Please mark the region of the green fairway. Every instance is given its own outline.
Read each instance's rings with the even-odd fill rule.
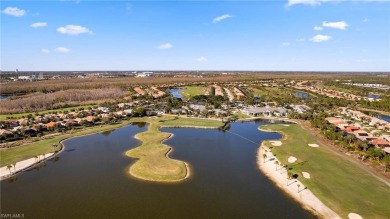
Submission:
[[[0,150],[0,158],[1,163],[0,166],[5,166],[17,162],[34,157],[37,155],[45,154],[48,153],[53,152],[52,144],[57,144],[61,147],[60,141],[68,138],[85,135],[106,131],[118,128],[127,125],[131,123],[131,121],[123,121],[122,123],[110,125],[99,127],[98,126],[89,128],[84,128],[80,130],[75,129],[72,134],[66,134],[54,137],[17,147],[5,149]],[[57,151],[61,148],[56,148]]]
[[[197,118],[177,118],[179,119],[160,120],[160,125],[166,127],[170,127],[168,126],[175,127],[191,126],[196,127],[206,127],[215,128],[223,125],[224,124],[220,121],[222,120],[201,119]]]
[[[158,117],[154,118],[142,118],[133,121],[146,122],[149,124],[147,131],[138,134],[134,137],[142,141],[141,145],[126,152],[126,155],[131,157],[139,159],[131,166],[129,171],[131,175],[145,180],[169,182],[182,180],[186,177],[189,170],[185,163],[185,162],[169,158],[166,154],[170,151],[170,147],[161,143],[165,139],[169,138],[170,134],[159,130],[162,125],[171,127],[188,126],[212,127],[215,128],[223,124],[218,121],[203,119],[190,119],[184,118],[176,119],[173,117]]]
[[[347,218],[347,215],[351,212],[357,213],[364,218],[389,218],[390,214],[390,210],[389,206],[390,200],[390,188],[349,161],[327,150],[311,135],[297,124],[292,124],[288,126],[277,124],[260,126],[261,130],[274,131],[282,132],[286,136],[281,140],[283,144],[281,147],[273,146],[272,151],[283,164],[288,164],[292,169],[292,173],[299,175],[298,179],[305,185],[325,204],[337,213],[343,218]],[[297,158],[296,162],[292,164],[287,162],[288,156],[293,156]],[[311,179],[304,178],[301,174],[302,171],[310,173]],[[319,144],[321,146],[317,148],[309,147],[308,144]],[[265,146],[272,147],[271,142],[265,142]]]
[[[185,89],[180,90],[179,92],[183,95],[185,99],[189,99],[194,96],[201,95],[205,95],[205,94],[208,90],[208,88],[207,87],[193,86],[186,86]]]
[[[77,106],[73,107],[61,108],[53,110],[50,110],[40,111],[36,113],[43,114],[45,114],[50,113],[55,111],[59,112],[60,111],[69,111],[69,112],[73,109],[77,110],[77,109],[81,108],[88,109],[88,107],[93,107],[93,105],[86,105],[82,106]],[[36,112],[28,112],[30,113],[26,113],[10,114],[0,114],[0,120],[6,120],[8,116],[9,117],[12,117],[16,119],[22,118],[24,115],[25,117],[28,116],[30,114],[34,116],[35,116]]]
[[[243,112],[237,111],[239,112],[232,114],[235,115],[236,115],[238,119],[245,119],[254,118],[252,116],[245,114],[241,113]]]

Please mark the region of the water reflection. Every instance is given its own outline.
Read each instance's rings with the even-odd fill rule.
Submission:
[[[275,133],[268,133],[257,130],[258,126],[267,122],[261,121],[253,121],[244,123],[231,123],[230,131],[222,132],[217,130],[184,128],[163,128],[162,131],[173,133],[174,137],[164,142],[174,148],[168,156],[188,162],[191,168],[191,178],[180,183],[171,184],[147,182],[127,176],[128,168],[135,160],[123,155],[125,151],[138,146],[141,142],[132,137],[137,133],[145,131],[148,125],[142,124],[132,125],[112,131],[109,135],[98,134],[71,139],[64,141],[66,150],[71,150],[75,153],[59,153],[58,158],[62,162],[53,162],[41,163],[37,171],[22,172],[12,183],[1,183],[1,212],[22,212],[30,218],[178,218],[314,218],[314,216],[304,210],[282,192],[257,169],[256,156],[260,141],[268,139],[279,139],[282,135]],[[43,203],[50,203],[50,210]]]

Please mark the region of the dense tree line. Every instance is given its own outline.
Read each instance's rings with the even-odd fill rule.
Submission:
[[[271,72],[273,73],[257,73],[249,74],[251,73],[226,75],[206,76],[201,78],[189,77],[158,77],[136,78],[131,77],[111,78],[103,78],[81,79],[77,78],[65,79],[47,80],[31,82],[21,81],[6,83],[2,83],[2,94],[10,94],[21,93],[23,94],[37,92],[42,92],[44,93],[72,89],[89,89],[112,88],[120,88],[125,89],[131,87],[142,85],[157,85],[178,83],[176,84],[185,83],[225,83],[241,81],[265,80],[270,79],[282,79],[305,80],[334,79],[335,74],[297,73],[290,72],[289,74]],[[356,74],[338,74],[336,78],[343,79],[351,79],[357,76]],[[358,77],[368,78],[372,77],[368,75],[363,75]]]
[[[105,101],[112,101],[119,98],[123,98],[125,95],[127,93],[118,88],[111,88],[107,89],[76,90],[74,89],[44,94],[39,94],[32,96],[14,99],[5,99],[1,101],[0,110],[3,113],[15,113],[32,112],[45,110],[50,109],[54,109],[66,107],[71,106],[83,105],[93,103]]]

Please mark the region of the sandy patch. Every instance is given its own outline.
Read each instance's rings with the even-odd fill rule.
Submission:
[[[317,144],[308,144],[308,146],[313,147],[319,147],[319,145]]]
[[[297,159],[296,157],[290,156],[288,159],[289,164],[290,163],[294,163]]]
[[[291,126],[287,124],[283,124],[283,126],[287,126],[285,127]]]
[[[271,145],[276,146],[281,146],[282,144],[282,142],[280,141],[270,141]]]
[[[310,174],[307,172],[302,172],[303,177],[307,179],[310,179]]]
[[[258,149],[257,162],[258,166],[261,171],[268,177],[279,187],[282,189],[298,202],[302,204],[304,208],[315,213],[316,215],[320,215],[320,218],[335,219],[340,219],[341,217],[323,203],[308,189],[298,180],[292,184],[286,185],[287,171],[275,171],[275,167],[274,162],[268,162],[264,163],[263,153],[267,153],[267,158],[275,158],[275,160],[278,160],[268,148],[263,145]],[[300,185],[299,190],[298,189],[298,184]],[[264,148],[265,150],[260,149]]]
[[[13,166],[9,169],[5,166],[0,168],[0,178],[3,179],[8,177],[11,175],[21,171],[30,167],[42,160],[46,159],[52,156],[55,153],[48,153],[46,154],[37,156],[39,157],[37,158],[32,158],[21,161],[16,163],[15,166],[11,165]]]
[[[362,219],[364,218],[359,215],[360,214],[353,213],[349,213],[348,216],[349,219]]]

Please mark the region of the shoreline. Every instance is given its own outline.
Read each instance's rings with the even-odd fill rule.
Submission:
[[[152,182],[165,183],[177,183],[185,180],[189,178],[190,176],[190,168],[188,163],[184,161],[180,160],[173,159],[169,157],[169,153],[173,151],[172,147],[163,143],[164,141],[168,140],[173,137],[174,137],[174,134],[168,132],[164,132],[169,134],[169,136],[168,137],[161,140],[160,143],[161,144],[167,147],[168,147],[168,151],[164,154],[165,158],[172,160],[183,162],[185,167],[185,176],[179,179],[169,180],[159,180],[147,178],[140,176],[136,174],[132,171],[132,166],[141,159],[139,158],[135,158],[125,154],[130,150],[125,151],[124,154],[125,156],[136,159],[136,161],[129,166],[131,167],[128,167],[128,174],[132,177],[143,180]],[[134,148],[141,146],[143,141],[138,137],[137,136],[139,133],[133,136],[137,140],[141,141],[141,144]],[[159,126],[158,129],[161,133],[164,133],[160,131],[161,126]],[[147,122],[149,126],[152,125]]]
[[[275,171],[275,165],[272,161],[279,161],[272,153],[268,147],[264,146],[264,142],[268,141],[263,141],[257,152],[257,166],[276,186],[282,190],[301,205],[305,209],[322,218],[334,218],[340,219],[341,217],[336,213],[324,204],[306,187],[299,180],[295,179],[287,180],[287,171],[280,173],[282,166],[278,165],[279,169]],[[267,158],[264,161],[263,154],[267,154]],[[301,187],[297,187],[298,183]]]
[[[33,159],[37,159],[35,157],[24,160],[17,162],[16,163],[14,171],[10,173],[6,173],[7,171],[10,172],[9,171],[6,165],[0,168],[0,181],[5,180],[14,176],[20,173],[35,167],[36,165],[46,161],[50,159],[59,153],[60,151],[58,153],[54,152],[48,153],[43,155],[44,158],[40,160],[36,161]],[[21,168],[17,168],[18,164],[22,166]],[[42,156],[41,154],[39,157]],[[12,167],[11,170],[13,169]],[[5,174],[3,175],[4,172]]]
[[[64,141],[69,140],[74,138],[83,137],[85,136],[97,134],[102,132],[104,131],[97,131],[97,132],[85,134],[83,135],[68,137],[61,140],[59,142],[61,145],[61,149],[58,151],[53,152],[45,154],[45,155],[52,154],[49,156],[44,158],[44,159],[37,161],[29,162],[29,165],[22,168],[16,171],[6,175],[0,176],[0,181],[13,177],[13,176],[21,173],[32,168],[36,165],[44,161],[46,161],[59,154],[64,151],[65,147],[65,146],[63,143]],[[16,162],[16,164],[22,162],[26,162],[26,161],[34,159],[34,156],[33,158],[29,158],[21,161]],[[113,129],[109,130],[111,131],[114,130],[118,128],[121,128],[127,125],[131,125],[131,122],[130,124],[126,124],[123,126],[117,127]],[[4,168],[6,168],[6,166],[2,166],[1,169]]]

